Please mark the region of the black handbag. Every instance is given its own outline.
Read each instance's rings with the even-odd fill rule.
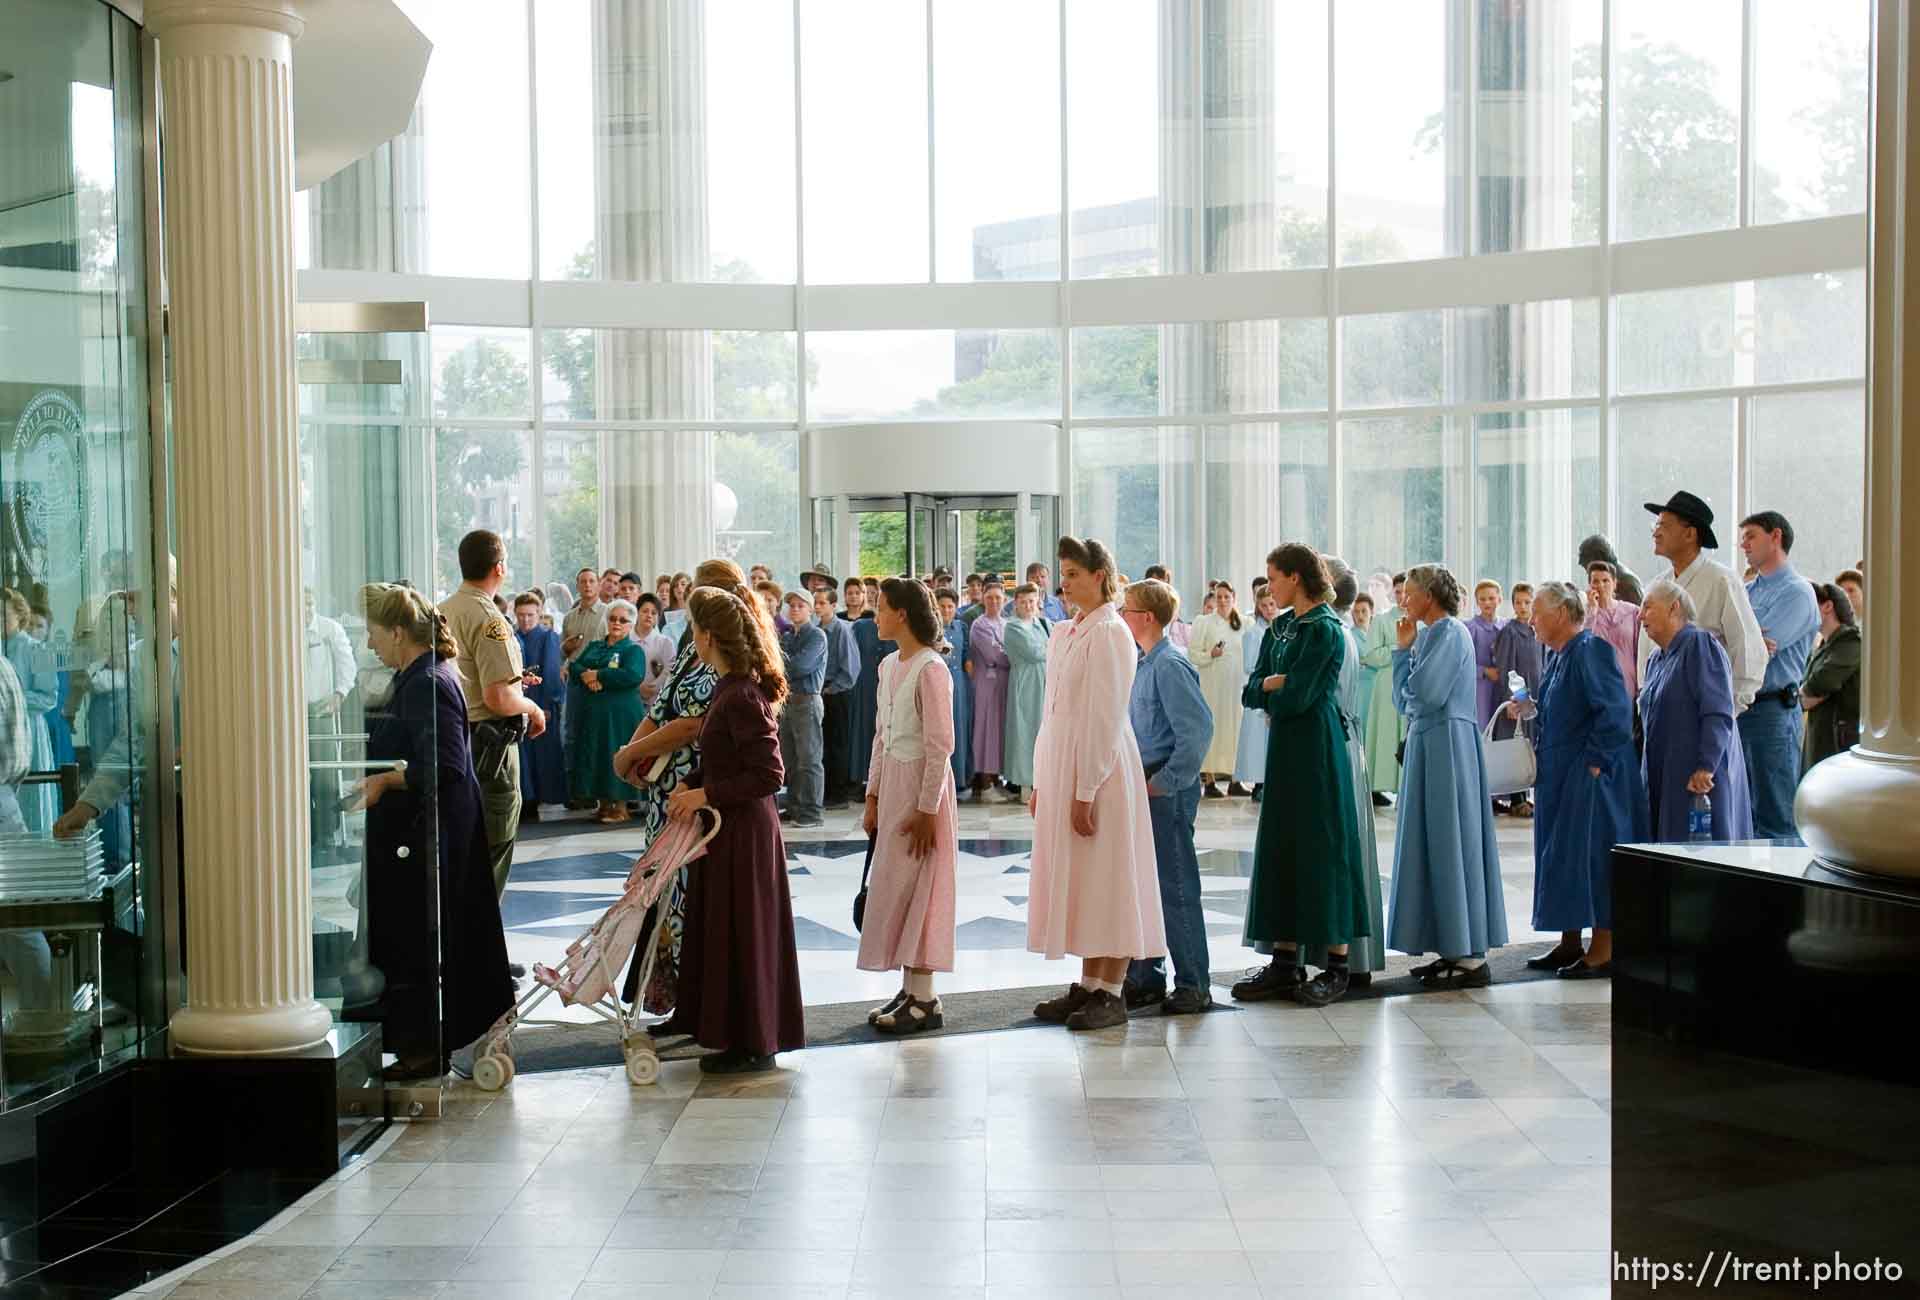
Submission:
[[[876,840],[876,836],[869,834],[865,857],[861,885],[852,905],[852,918],[857,933],[862,929],[868,892],[868,878],[871,868]]]

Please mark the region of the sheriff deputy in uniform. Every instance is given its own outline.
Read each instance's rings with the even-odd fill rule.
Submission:
[[[544,711],[522,691],[523,664],[518,642],[493,600],[507,578],[505,545],[499,534],[476,529],[463,537],[457,551],[464,584],[439,606],[457,647],[454,662],[465,695],[475,771],[481,788],[484,819],[496,896],[503,895],[511,868],[521,807],[519,741],[539,737],[548,725]]]

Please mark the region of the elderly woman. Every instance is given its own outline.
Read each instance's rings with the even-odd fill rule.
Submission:
[[[1640,701],[1644,740],[1643,775],[1649,799],[1653,839],[1660,841],[1688,840],[1688,817],[1693,796],[1703,794],[1711,800],[1712,839],[1719,841],[1751,839],[1753,826],[1743,749],[1734,723],[1735,707],[1729,655],[1716,639],[1696,623],[1695,603],[1684,588],[1664,577],[1647,586],[1642,604],[1642,625],[1657,648],[1646,665]]]
[[[1534,631],[1553,657],[1540,684],[1536,709],[1511,701],[1503,707],[1514,721],[1537,710],[1534,732],[1538,764],[1533,925],[1537,931],[1560,931],[1560,943],[1547,954],[1527,961],[1530,968],[1556,970],[1563,979],[1603,978],[1611,974],[1610,854],[1614,845],[1647,839],[1649,822],[1646,794],[1632,746],[1632,712],[1614,648],[1585,627],[1581,595],[1569,584],[1549,581],[1537,590],[1532,613]],[[1581,932],[1590,927],[1594,937],[1583,953]]]
[[[1059,996],[1036,1005],[1036,1017],[1077,1030],[1105,1028],[1128,1020],[1121,991],[1131,959],[1166,955],[1157,863],[1151,829],[1147,781],[1128,711],[1139,652],[1116,607],[1117,569],[1107,547],[1095,540],[1064,537],[1056,550],[1068,603],[1082,611],[1052,642],[1042,725],[1036,746],[1035,779],[1027,800],[1034,820],[1027,947],[1055,960],[1070,952],[1082,958],[1081,976]]]
[[[456,651],[445,618],[414,589],[377,583],[362,590],[368,647],[395,676],[387,710],[373,724],[366,751],[370,762],[405,760],[405,771],[375,771],[358,787],[356,808],[366,810],[366,919],[369,959],[386,976],[384,1043],[399,1059],[389,1073],[398,1078],[438,1077],[447,1071],[449,1054],[479,1038],[515,1002],[505,938],[493,884],[478,782],[472,766],[464,695],[452,663]]]
[[[1437,952],[1439,960],[1412,970],[1429,989],[1463,989],[1489,986],[1493,982],[1484,954],[1509,941],[1500,868],[1478,723],[1476,653],[1465,625],[1457,618],[1462,594],[1458,581],[1444,566],[1428,564],[1407,571],[1393,662],[1393,709],[1408,719],[1391,885],[1389,946],[1411,954]]]
[[[607,636],[584,647],[573,664],[569,712],[577,721],[580,740],[574,756],[569,785],[577,798],[596,800],[601,824],[621,824],[631,819],[625,803],[637,796],[637,790],[615,770],[614,756],[641,721],[645,705],[638,691],[647,671],[644,648],[632,636],[636,615],[634,604],[623,599],[612,602],[606,610]]]
[[[1801,688],[1801,706],[1808,714],[1803,741],[1803,772],[1829,756],[1848,751],[1858,739],[1860,716],[1860,674],[1863,644],[1852,603],[1844,586],[1834,583],[1815,585],[1821,619],[1821,642],[1809,660]]]

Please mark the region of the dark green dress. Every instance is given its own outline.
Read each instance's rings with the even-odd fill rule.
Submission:
[[[1248,896],[1246,935],[1250,941],[1293,941],[1306,948],[1342,944],[1370,934],[1362,859],[1353,819],[1354,798],[1351,767],[1339,710],[1339,676],[1346,649],[1346,630],[1330,606],[1322,604],[1298,618],[1277,620],[1247,684],[1242,704],[1266,711],[1270,729],[1253,875]],[[1262,692],[1263,679],[1284,673],[1286,683],[1278,692]]]
[[[578,739],[568,786],[579,797],[619,803],[636,798],[638,791],[615,776],[612,760],[616,751],[628,743],[646,712],[646,701],[637,693],[647,668],[644,648],[633,638],[611,645],[604,638],[587,643],[571,666],[570,673],[575,682],[585,670],[595,669],[603,689],[597,692],[580,687],[575,697],[580,705],[577,717]]]

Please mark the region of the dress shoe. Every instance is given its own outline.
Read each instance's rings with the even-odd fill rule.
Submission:
[[[1557,946],[1548,953],[1529,959],[1524,963],[1529,970],[1549,970],[1557,972],[1571,961],[1579,961],[1583,955],[1583,951],[1577,948],[1569,949]]]
[[[1577,980],[1606,979],[1611,978],[1613,971],[1612,961],[1608,961],[1596,964],[1589,964],[1583,959],[1578,959],[1562,967],[1558,972],[1558,978]]]
[[[728,1049],[723,1051],[699,1058],[699,1067],[703,1073],[716,1074],[742,1074],[768,1071],[775,1067],[775,1056],[771,1054],[763,1055],[754,1055],[738,1049]]]
[[[1374,791],[1371,796],[1373,806],[1377,808],[1384,808],[1392,806],[1392,800],[1390,796],[1382,792]]]
[[[1231,996],[1237,1001],[1260,1001],[1280,997],[1291,997],[1305,981],[1305,972],[1292,961],[1282,962],[1277,960],[1252,977],[1238,982],[1231,987]]]

